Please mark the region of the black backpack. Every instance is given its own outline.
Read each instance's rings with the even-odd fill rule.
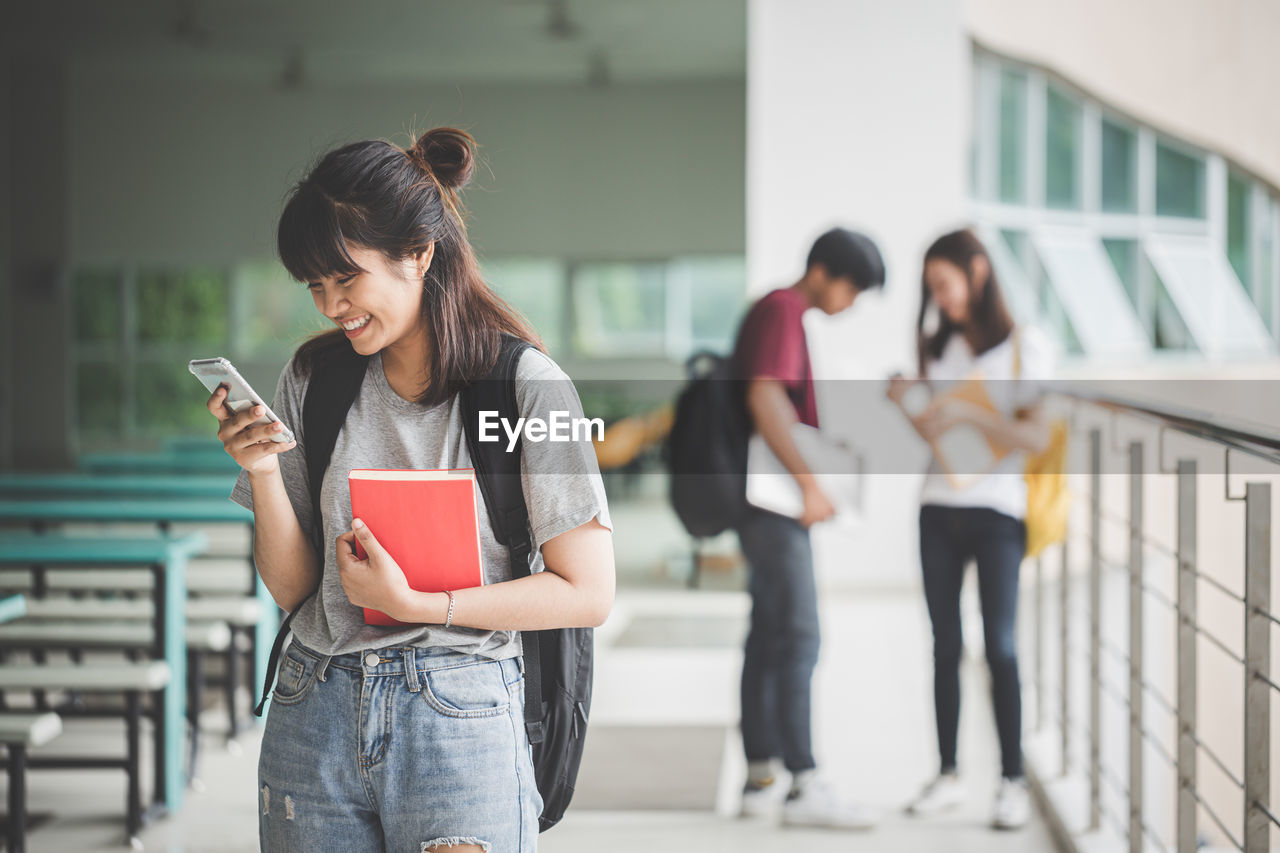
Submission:
[[[593,665],[593,631],[589,627],[521,632],[525,673],[525,725],[532,750],[536,785],[544,802],[539,831],[546,831],[560,821],[571,799],[581,761],[591,701]],[[478,412],[494,411],[513,424],[520,417],[515,388],[516,369],[520,356],[531,345],[512,336],[503,335],[500,357],[489,375],[462,390],[463,419],[468,448],[496,539],[508,548],[515,577],[531,574],[531,539],[520,474],[521,449],[519,440],[509,453],[504,442],[478,442]],[[320,520],[319,490],[340,429],[364,379],[368,357],[358,355],[342,340],[339,345],[317,352],[312,359],[312,372],[303,406],[303,427],[314,517]],[[272,650],[262,697],[254,713],[260,716],[274,679],[283,644],[298,605],[283,621]]]
[[[746,483],[747,449],[751,428],[740,381],[735,376],[731,358],[704,351],[691,356],[685,366],[690,380],[678,398],[673,424],[667,440],[666,455],[670,473],[669,492],[672,506],[687,531],[695,537],[713,536],[734,526],[746,508]]]

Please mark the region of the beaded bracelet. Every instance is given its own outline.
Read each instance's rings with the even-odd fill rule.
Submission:
[[[454,611],[454,592],[446,590],[445,593],[449,599],[449,603],[446,620],[444,623],[444,627],[450,627]]]

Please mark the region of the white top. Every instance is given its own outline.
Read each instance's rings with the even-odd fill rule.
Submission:
[[[1001,343],[976,358],[962,333],[952,334],[940,358],[926,364],[926,379],[935,391],[977,375],[981,377],[993,404],[1002,414],[1012,418],[1016,411],[1034,404],[1042,394],[1044,383],[1051,378],[1056,355],[1049,340],[1035,327],[1023,326]],[[921,504],[990,508],[1020,520],[1026,511],[1025,452],[1015,451],[1002,458],[990,472],[973,480],[962,488],[954,486],[943,471],[936,458],[932,458],[922,490]],[[1014,336],[1020,338],[1021,366],[1018,381],[1014,381]]]

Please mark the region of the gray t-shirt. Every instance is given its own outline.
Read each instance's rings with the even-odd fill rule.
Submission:
[[[324,654],[334,655],[392,646],[443,647],[496,659],[520,655],[519,633],[430,625],[387,627],[365,625],[362,609],[350,604],[340,581],[336,560],[336,537],[349,529],[352,518],[347,475],[350,470],[367,468],[438,469],[472,467],[463,428],[461,399],[457,396],[430,408],[400,397],[387,382],[380,355],[370,359],[365,379],[339,433],[321,489],[324,553],[321,594],[306,600],[291,625],[301,643]],[[535,572],[543,570],[542,544],[595,518],[611,529],[611,521],[593,448],[589,440],[562,442],[522,441],[522,486],[529,514]],[[312,537],[314,523],[306,461],[306,443],[301,414],[308,381],[292,358],[281,374],[271,408],[298,439],[297,447],[280,455],[280,469],[287,492],[304,533]],[[573,418],[582,417],[580,401],[571,381],[549,357],[531,348],[521,356],[516,372],[517,398],[521,416],[549,419],[551,411],[570,412]],[[495,539],[479,488],[476,495],[485,584],[499,583],[513,578],[508,550]],[[230,499],[252,510],[252,493],[246,472],[242,471]],[[496,431],[506,447],[505,434],[499,426]]]

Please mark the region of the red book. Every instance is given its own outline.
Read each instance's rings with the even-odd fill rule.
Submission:
[[[425,592],[442,592],[483,585],[474,469],[416,470],[358,469],[349,472],[349,485],[353,518],[360,518],[403,571],[412,589]],[[406,625],[377,610],[363,608],[366,624],[391,626]],[[361,560],[368,558],[357,539],[356,552]]]

